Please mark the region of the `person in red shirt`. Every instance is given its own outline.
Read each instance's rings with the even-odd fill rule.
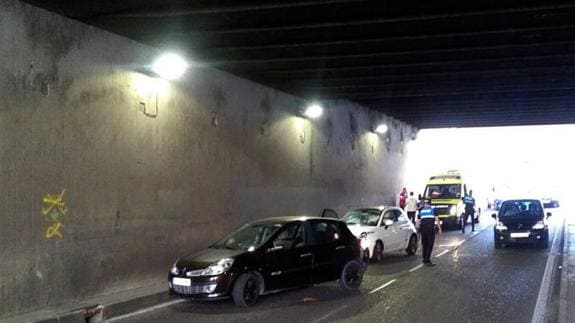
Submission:
[[[405,187],[404,187],[400,193],[399,196],[399,207],[403,209],[405,208],[408,195],[408,193]]]

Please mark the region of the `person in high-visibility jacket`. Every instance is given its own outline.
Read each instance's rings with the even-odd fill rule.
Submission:
[[[436,266],[430,259],[435,239],[435,232],[436,226],[438,229],[438,233],[442,232],[437,212],[427,201],[423,201],[423,206],[419,209],[418,216],[420,223],[420,228],[422,248],[422,252],[423,264],[429,266]]]
[[[475,200],[472,196],[472,190],[470,190],[468,195],[465,195],[462,199],[465,206],[465,211],[461,226],[462,230],[462,233],[465,233],[465,224],[466,224],[469,217],[471,216],[471,222],[472,232],[476,231],[475,230]]]

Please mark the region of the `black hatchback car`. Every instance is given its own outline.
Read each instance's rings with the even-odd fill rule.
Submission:
[[[241,306],[249,306],[255,304],[260,295],[295,287],[339,279],[339,285],[344,290],[359,289],[363,276],[363,268],[360,243],[349,230],[344,222],[335,219],[308,217],[277,217],[264,219],[248,223],[208,248],[191,255],[182,257],[176,261],[169,274],[168,280],[170,291],[175,294],[200,299],[215,299],[232,297],[235,304]]]
[[[549,241],[549,233],[547,219],[552,214],[548,212],[545,217],[543,206],[541,200],[531,199],[516,199],[503,201],[498,213],[491,216],[497,221],[494,227],[494,242],[495,248],[500,248],[509,243],[533,243],[543,248],[547,248]]]

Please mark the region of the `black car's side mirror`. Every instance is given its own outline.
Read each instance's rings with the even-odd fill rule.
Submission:
[[[421,201],[422,199],[422,195],[420,194],[418,194],[418,200]]]
[[[279,250],[283,250],[284,248],[284,246],[282,245],[275,245],[277,246],[273,246],[267,249],[268,254],[269,253],[279,251]]]
[[[490,216],[492,216],[492,218],[496,219],[497,215],[498,214],[494,213]]]
[[[552,216],[552,213],[551,212],[547,212],[546,215],[547,219],[548,218]]]

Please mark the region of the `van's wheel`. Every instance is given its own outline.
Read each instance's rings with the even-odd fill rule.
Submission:
[[[382,242],[381,241],[377,241],[374,247],[372,259],[373,262],[380,262],[383,258],[383,253],[384,247]]]
[[[252,274],[246,273],[240,275],[234,285],[232,292],[232,297],[235,304],[242,307],[246,307],[254,305],[257,301],[259,297],[260,291],[260,282],[258,277]]]
[[[363,268],[363,264],[358,260],[352,260],[345,264],[341,273],[339,281],[339,285],[342,290],[349,291],[355,290],[359,289],[362,281],[364,269]]]
[[[406,250],[406,253],[409,255],[413,255],[417,252],[418,242],[417,237],[414,233],[410,238],[408,246]]]

